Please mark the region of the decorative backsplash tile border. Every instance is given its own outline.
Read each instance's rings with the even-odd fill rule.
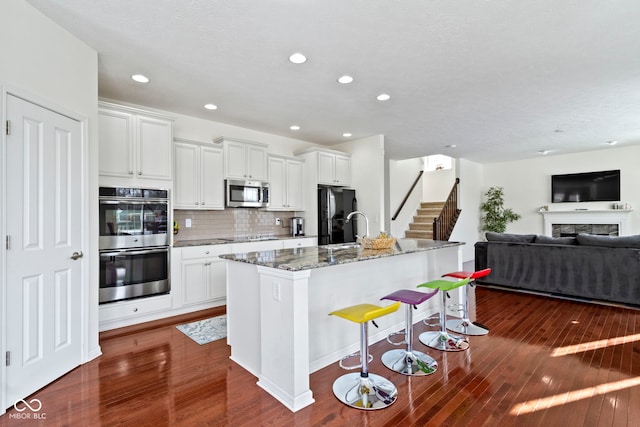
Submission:
[[[197,210],[174,210],[174,218],[180,226],[179,234],[174,236],[174,240],[193,240],[219,238],[242,238],[252,236],[285,236],[291,234],[290,219],[297,215],[292,211],[280,211],[276,212],[244,208],[237,208],[217,211]],[[191,219],[192,225],[189,229],[185,224],[187,218]],[[281,225],[275,225],[276,218],[281,218]]]

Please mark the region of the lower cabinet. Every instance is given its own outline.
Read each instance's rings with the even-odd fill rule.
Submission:
[[[188,305],[201,303],[218,300],[224,301],[226,294],[226,261],[218,257],[218,255],[235,252],[233,245],[226,244],[222,245],[211,245],[182,248],[180,268],[181,272],[180,276],[181,299],[182,305]]]

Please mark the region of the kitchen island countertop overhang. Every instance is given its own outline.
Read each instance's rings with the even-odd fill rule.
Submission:
[[[341,248],[311,247],[220,255],[227,261],[227,308],[228,330],[227,341],[231,348],[231,359],[258,377],[258,384],[293,412],[315,402],[308,383],[310,374],[359,349],[359,328],[327,314],[335,310],[359,303],[385,304],[380,298],[401,288],[415,289],[418,284],[437,278],[448,272],[462,269],[462,243],[416,239],[399,239],[390,250],[375,251],[347,245]],[[378,320],[380,328],[370,332],[370,344],[382,340],[390,333],[404,328],[404,315],[399,311]],[[438,311],[436,304],[428,301],[417,307],[414,316],[415,323]],[[451,294],[453,303],[459,302],[460,294],[455,292]]]

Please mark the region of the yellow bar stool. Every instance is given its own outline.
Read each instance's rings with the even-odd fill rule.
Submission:
[[[366,410],[374,410],[388,407],[397,400],[397,389],[393,383],[381,376],[368,372],[368,364],[373,359],[368,350],[368,322],[372,321],[377,328],[374,319],[389,314],[398,310],[401,305],[400,301],[384,307],[371,304],[361,304],[334,311],[328,314],[337,316],[360,324],[360,364],[352,366],[343,365],[344,360],[355,355],[349,355],[340,360],[340,366],[345,369],[353,369],[360,368],[360,373],[350,373],[340,376],[333,384],[334,395],[343,403],[354,408]]]
[[[462,351],[469,348],[469,343],[466,338],[457,335],[449,334],[446,328],[446,304],[447,292],[461,286],[465,286],[470,280],[468,277],[463,280],[454,281],[439,279],[428,282],[418,285],[418,287],[425,287],[433,289],[439,289],[441,295],[439,321],[440,331],[434,331],[424,332],[419,335],[419,340],[425,345],[431,348],[442,351]]]

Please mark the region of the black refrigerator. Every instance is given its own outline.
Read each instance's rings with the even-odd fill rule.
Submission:
[[[357,203],[355,190],[337,187],[323,186],[318,186],[318,244],[323,245],[337,243],[356,242],[357,222],[355,215],[348,223],[345,221],[348,214],[357,210]]]

